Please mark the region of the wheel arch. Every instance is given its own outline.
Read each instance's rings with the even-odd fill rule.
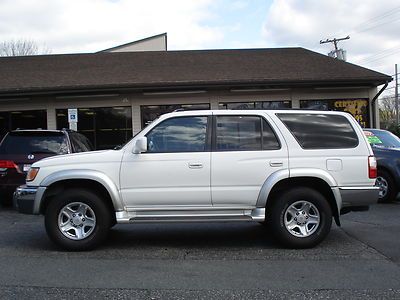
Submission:
[[[123,204],[120,198],[117,187],[113,181],[105,174],[97,171],[89,170],[66,170],[54,173],[44,179],[40,185],[46,187],[46,190],[43,196],[42,202],[40,206],[40,212],[43,213],[50,198],[60,192],[67,188],[86,188],[94,191],[105,199],[110,205],[113,211],[118,211],[123,210]]]
[[[341,199],[340,194],[336,188],[336,183],[332,176],[328,173],[321,170],[317,170],[318,172],[314,170],[307,170],[307,172],[297,170],[293,172],[286,170],[280,170],[278,175],[275,173],[266,180],[260,192],[257,203],[257,207],[265,207],[267,214],[277,197],[276,196],[281,192],[290,188],[297,187],[308,187],[318,191],[326,198],[331,208],[336,224],[340,227],[340,221],[339,217],[340,215]]]
[[[395,175],[393,170],[389,167],[385,165],[378,165],[377,170],[379,171],[377,172],[382,171],[383,171],[389,174],[395,183],[396,181],[396,175]]]

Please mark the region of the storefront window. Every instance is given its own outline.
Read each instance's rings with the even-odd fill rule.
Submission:
[[[132,137],[132,113],[130,107],[107,107],[105,108],[82,108],[78,109],[78,132],[84,134],[92,143],[97,150],[104,149],[110,149],[126,142]],[[68,114],[67,109],[56,109],[57,119],[57,128],[60,129],[69,127],[68,120]]]
[[[300,109],[325,110],[339,111],[350,112],[357,121],[363,128],[370,126],[369,117],[369,108],[367,99],[339,99],[335,100],[300,100]]]
[[[0,112],[0,141],[1,141],[5,134],[10,130],[9,113],[7,112]]]
[[[219,103],[219,109],[230,109],[234,110],[245,109],[243,110],[250,109],[290,109],[291,107],[291,101],[259,101],[255,102],[227,102]]]
[[[46,110],[31,110],[27,111],[16,111],[0,112],[0,141],[4,135],[8,132],[12,130],[18,129],[36,129],[40,128],[43,129],[47,129],[47,115]]]
[[[141,110],[142,128],[144,128],[161,115],[163,114],[172,112],[178,109],[189,110],[209,110],[210,108],[210,104],[175,104],[171,105],[155,105],[141,106]]]

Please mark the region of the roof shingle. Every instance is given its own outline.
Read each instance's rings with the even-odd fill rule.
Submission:
[[[352,64],[334,59],[318,53],[302,48],[276,48],[272,49],[210,50],[171,51],[108,53],[49,55],[18,57],[0,57],[0,94],[39,92],[43,91],[52,92],[71,90],[133,88],[144,89],[171,87],[183,87],[223,85],[249,85],[253,84],[275,86],[273,85],[332,84],[352,84],[356,83],[376,86],[391,80],[390,76]]]

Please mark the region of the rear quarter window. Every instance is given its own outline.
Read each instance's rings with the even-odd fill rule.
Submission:
[[[68,154],[68,145],[66,137],[64,134],[56,132],[11,132],[4,138],[0,146],[0,154],[21,154],[25,155],[34,153],[49,154]]]
[[[357,135],[349,121],[345,117],[340,115],[320,114],[302,114],[304,113],[284,114],[277,114],[278,118],[284,123],[303,149],[324,149],[347,148],[355,148],[359,143]]]

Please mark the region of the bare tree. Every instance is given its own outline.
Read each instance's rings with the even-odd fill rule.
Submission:
[[[396,122],[396,114],[395,101],[394,97],[390,96],[385,96],[378,100],[379,102],[379,114],[382,128],[387,128]]]
[[[44,46],[40,48],[35,41],[27,39],[21,39],[19,40],[14,40],[4,41],[0,43],[0,56],[25,56],[29,55],[50,54],[51,50]]]

